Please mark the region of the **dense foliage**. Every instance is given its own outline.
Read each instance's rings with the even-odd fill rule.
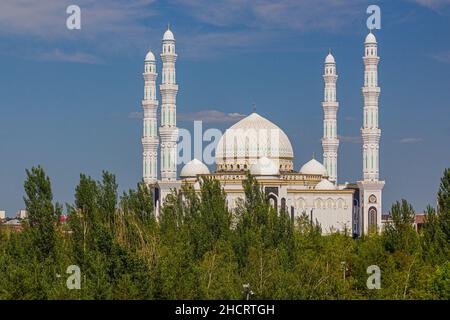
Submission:
[[[404,200],[393,205],[390,211],[392,220],[381,235],[376,233],[354,240],[344,232],[322,236],[320,226],[311,223],[305,214],[293,223],[286,212],[277,212],[271,207],[256,180],[249,175],[244,183],[245,197],[234,212],[228,210],[225,195],[217,180],[203,179],[200,193],[186,186],[181,192],[174,191],[168,197],[159,217],[155,218],[151,192],[143,182],[119,197],[114,175],[104,171],[101,182],[82,174],[75,190],[74,203],[67,206],[68,220],[62,224],[58,218],[62,211],[62,206],[54,202],[50,180],[40,166],[27,171],[24,202],[30,215],[21,232],[12,231],[4,227],[0,229],[0,299],[244,299],[243,285],[248,283],[256,299],[450,299],[450,169],[445,170],[438,194],[438,209],[428,207],[426,223],[419,235],[414,229],[412,222],[414,212],[412,207]],[[69,265],[78,265],[81,271],[81,290],[69,290],[65,282],[70,275],[66,271]],[[366,284],[369,275],[366,269],[371,265],[378,265],[381,271],[381,288],[369,290]]]

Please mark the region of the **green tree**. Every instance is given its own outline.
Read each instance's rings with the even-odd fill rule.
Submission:
[[[422,229],[422,247],[424,248],[423,252],[425,259],[434,264],[442,264],[450,259],[450,196],[450,169],[445,169],[443,177],[441,178],[440,187],[438,193],[438,212],[430,206],[427,206],[425,223]]]
[[[385,246],[388,251],[393,252],[397,251],[397,250],[409,253],[413,253],[419,248],[418,243],[418,237],[413,225],[415,213],[411,205],[404,199],[400,202],[398,201],[391,206],[390,215],[392,217],[392,221],[387,224],[383,233],[385,242]]]
[[[136,190],[130,189],[128,193],[124,193],[121,199],[121,206],[125,214],[126,213],[132,213],[137,217],[143,222],[147,222],[153,225],[156,222],[155,217],[152,192],[148,186],[143,182],[137,184]]]
[[[54,254],[54,250],[56,243],[56,236],[55,225],[58,220],[57,212],[60,212],[60,206],[58,206],[56,211],[53,202],[53,197],[50,179],[45,173],[42,167],[34,167],[30,170],[26,170],[27,178],[24,184],[25,192],[24,202],[29,215],[29,226],[33,235],[33,240],[35,244],[36,252],[40,259],[44,259]]]
[[[450,243],[450,168],[446,168],[443,176],[441,179],[440,187],[438,193],[438,199],[439,211],[438,209],[440,227],[442,231],[445,235],[447,240],[446,243],[446,252],[447,258],[450,258],[450,247],[449,249]]]
[[[423,251],[424,259],[431,263],[436,264],[440,264],[448,260],[448,246],[447,239],[441,224],[440,217],[436,212],[435,209],[430,206],[428,206],[426,210],[426,216],[424,225],[421,231],[421,239]]]
[[[211,251],[206,252],[198,266],[198,270],[200,286],[200,299],[239,299],[241,296],[242,283],[238,271],[238,267],[232,246],[228,241],[221,240],[216,242]]]
[[[432,275],[430,279],[431,290],[433,294],[434,294],[436,298],[446,300],[450,300],[450,261],[446,261],[445,263],[438,267]]]

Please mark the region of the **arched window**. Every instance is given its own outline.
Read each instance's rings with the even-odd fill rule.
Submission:
[[[328,208],[330,209],[334,207],[334,203],[332,199],[329,198],[329,200],[328,198],[326,204],[327,208]]]
[[[323,205],[323,203],[324,203],[322,199],[319,198],[315,200],[314,205],[316,209],[322,209]]]
[[[273,193],[271,193],[268,195],[268,199],[271,206],[276,209],[278,208],[278,201],[277,196]]]
[[[374,207],[370,207],[368,212],[368,216],[369,228],[376,228],[377,226],[377,209]]]

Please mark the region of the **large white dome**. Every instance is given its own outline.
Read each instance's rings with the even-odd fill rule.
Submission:
[[[274,161],[281,171],[293,171],[293,165],[292,161],[294,156],[292,146],[286,134],[275,124],[256,113],[252,113],[229,128],[221,138],[218,143],[216,150],[216,167],[217,171],[245,171],[261,157],[266,157]]]
[[[194,159],[190,161],[181,169],[180,176],[182,178],[195,177],[200,174],[209,174],[210,172],[208,168],[205,164],[200,161],[196,159]]]
[[[318,175],[327,176],[327,171],[325,167],[321,163],[314,159],[312,159],[305,164],[301,167],[300,172],[302,174],[311,174]]]

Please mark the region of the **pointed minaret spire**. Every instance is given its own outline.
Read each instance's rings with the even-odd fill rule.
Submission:
[[[161,58],[163,63],[162,70],[162,81],[160,87],[161,97],[162,101],[161,106],[161,126],[159,131],[161,140],[161,181],[175,181],[177,178],[177,148],[178,130],[176,122],[176,97],[178,90],[178,86],[176,83],[176,70],[175,65],[177,58],[175,47],[175,39],[168,23],[167,29],[164,33],[162,41],[162,49]]]
[[[156,69],[156,62],[155,57],[151,49],[149,49],[144,62],[144,71],[143,75],[144,79],[144,98],[141,103],[144,111],[142,143],[143,147],[143,179],[146,184],[150,185],[156,183],[157,179],[157,165],[159,140],[157,134],[157,114],[158,102],[156,99],[156,80],[157,76]]]
[[[322,105],[324,114],[323,123],[323,136],[322,140],[323,154],[323,164],[327,170],[329,180],[336,183],[337,181],[337,161],[339,142],[337,132],[337,112],[339,105],[336,99],[336,84],[338,76],[337,77],[335,60],[331,52],[330,48],[325,60],[323,80],[324,78],[324,98]]]
[[[369,29],[369,33],[366,38],[365,43],[365,48],[364,63],[365,67],[364,78],[364,85],[362,89],[364,100],[363,124],[361,133],[364,146],[363,149],[363,180],[378,180],[379,176],[378,155],[379,143],[381,132],[378,126],[378,99],[380,92],[380,87],[378,87],[378,68],[379,58],[377,52],[378,46],[374,35]]]
[[[360,202],[359,234],[369,232],[369,230],[376,231],[381,229],[382,203],[382,190],[384,186],[384,181],[379,181],[379,143],[381,136],[381,130],[379,129],[378,102],[380,91],[378,84],[378,64],[380,59],[378,55],[378,44],[375,36],[370,29],[364,43],[364,85],[362,88],[362,92],[364,100],[361,134],[362,140],[363,180],[358,182]]]

